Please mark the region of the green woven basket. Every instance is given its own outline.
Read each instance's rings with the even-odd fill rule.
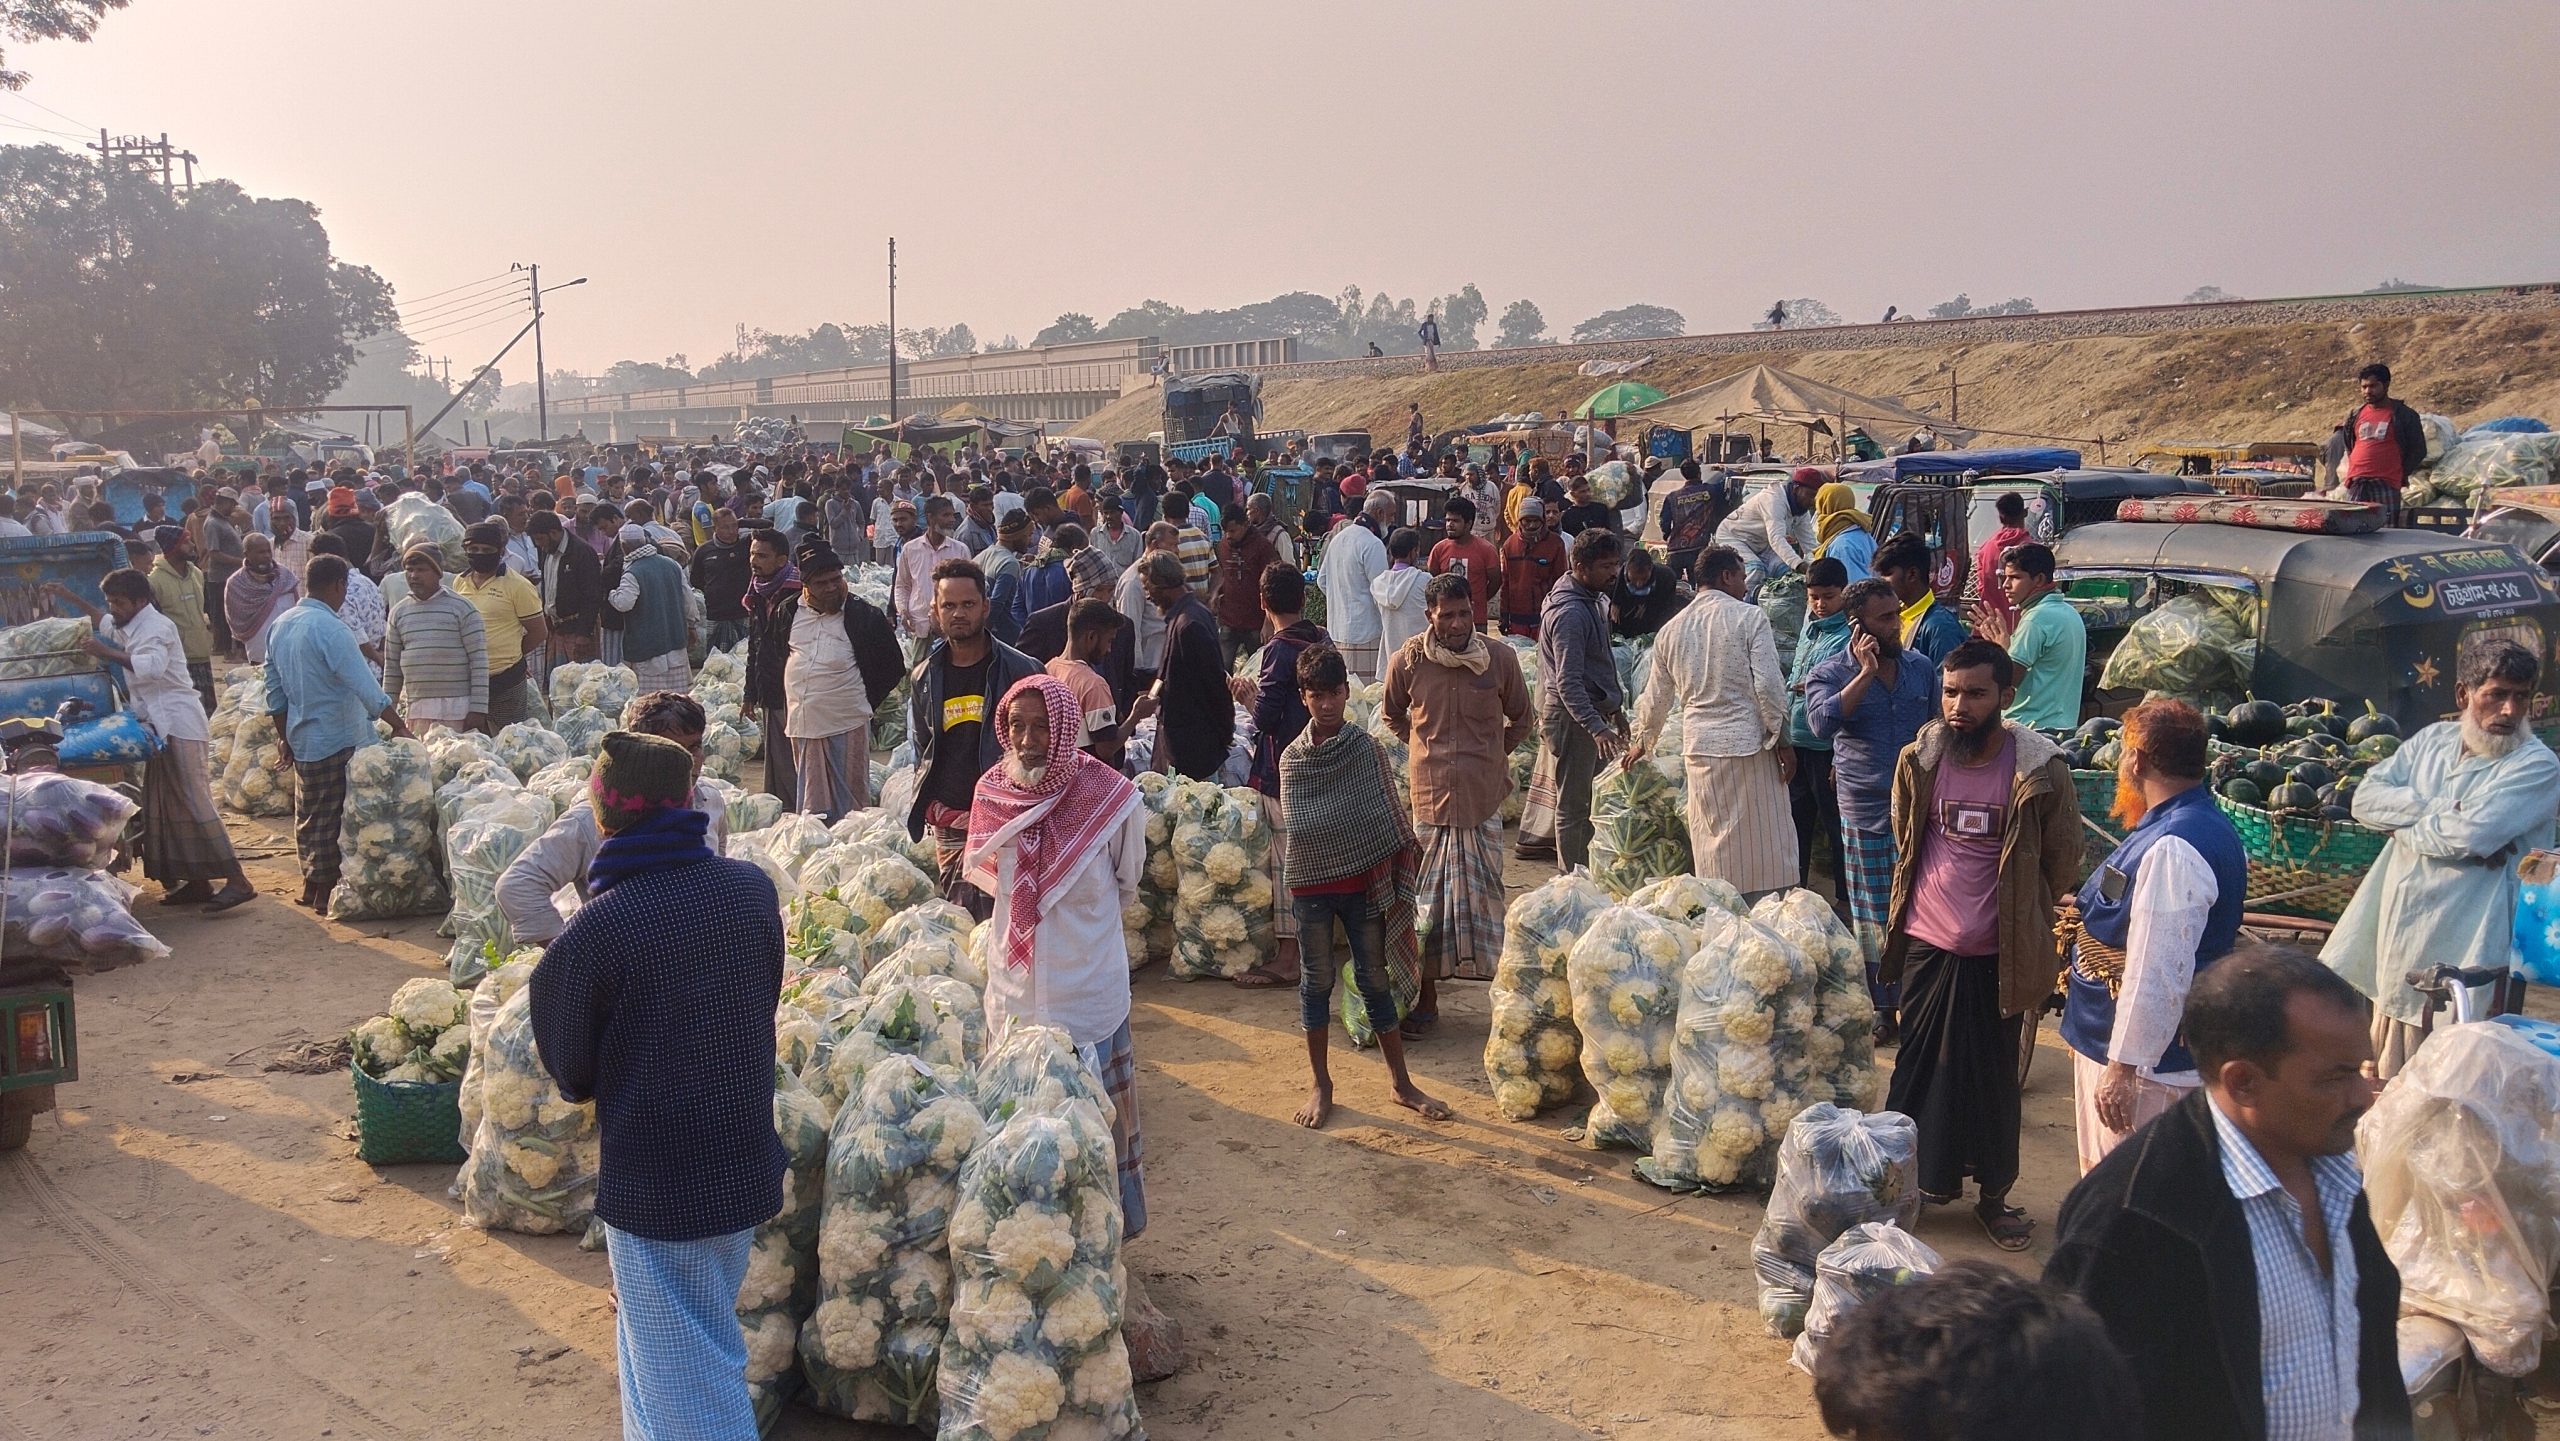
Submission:
[[[2248,857],[2249,880],[2247,903],[2252,910],[2330,921],[2338,920],[2387,842],[2387,834],[2350,822],[2333,822],[2269,812],[2216,795],[2217,803],[2238,829]]]
[[[367,1075],[360,1067],[351,1067],[355,1092],[359,1158],[369,1164],[460,1163],[467,1154],[460,1140],[459,1083],[385,1082]]]
[[[2116,798],[2118,776],[2114,770],[2088,770],[2076,769],[2072,772],[2078,808],[2085,821],[2119,842],[2124,834],[2124,828],[2111,814]]]

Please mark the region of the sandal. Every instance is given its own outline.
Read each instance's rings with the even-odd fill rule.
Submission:
[[[2034,1224],[2022,1209],[2001,1204],[1993,1204],[1976,1207],[1976,1215],[1991,1242],[2003,1251],[2022,1252],[2030,1245]]]
[[[1419,1012],[1408,1014],[1399,1026],[1400,1033],[1408,1040],[1418,1040],[1423,1038],[1439,1023],[1440,1017],[1436,1011],[1425,1013]]]
[[[1269,989],[1296,985],[1294,980],[1282,977],[1257,964],[1231,978],[1231,984],[1243,989]]]
[[[247,903],[257,897],[258,893],[253,887],[247,888],[228,887],[211,897],[205,907],[204,914],[210,915],[224,913]]]
[[[206,883],[200,880],[191,880],[169,890],[159,899],[158,904],[168,906],[202,903],[213,898],[214,893]]]

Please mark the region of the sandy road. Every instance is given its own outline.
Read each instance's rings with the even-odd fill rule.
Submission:
[[[379,1009],[399,981],[442,970],[432,921],[334,927],[290,907],[288,870],[270,860],[252,866],[269,898],[221,920],[144,909],[175,955],[80,984],[82,1075],[24,1152],[0,1160],[0,1312],[16,1320],[20,1375],[0,1392],[0,1438],[591,1438],[616,1434],[611,1327],[603,1259],[565,1238],[481,1234],[461,1224],[444,1167],[370,1168],[353,1158],[348,1077],[261,1072],[276,1045],[339,1031]],[[1140,1394],[1151,1437],[1818,1437],[1807,1384],[1758,1324],[1747,1247],[1761,1210],[1755,1198],[1673,1197],[1634,1180],[1626,1154],[1589,1152],[1560,1137],[1560,1117],[1522,1125],[1497,1118],[1481,1078],[1484,988],[1453,987],[1442,1032],[1414,1050],[1420,1076],[1458,1115],[1434,1126],[1390,1105],[1374,1057],[1339,1058],[1337,1117],[1322,1134],[1289,1123],[1305,1084],[1293,996],[1168,980],[1158,969],[1137,978],[1137,1027],[1152,1225],[1128,1258],[1194,1336],[1196,1365]],[[2072,1169],[2065,1065],[2049,1030],[2028,1099],[2022,1203],[2047,1224]],[[1968,1214],[1924,1216],[1920,1235],[1951,1255],[1994,1255]],[[889,1435],[795,1410],[779,1430],[792,1441]],[[245,821],[236,836],[273,845],[278,827]]]

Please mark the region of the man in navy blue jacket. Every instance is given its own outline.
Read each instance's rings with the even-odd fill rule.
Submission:
[[[714,856],[706,843],[707,817],[689,807],[693,761],[683,747],[661,738],[618,731],[607,736],[589,790],[603,840],[589,871],[591,899],[550,944],[528,985],[537,1050],[565,1099],[596,1102],[602,1163],[594,1213],[605,1225],[618,1302],[617,1341],[625,1437],[754,1437],[758,1430],[744,1378],[745,1346],[733,1312],[755,1227],[780,1211],[786,1155],[772,1124],[772,1071],[784,942],[774,886],[754,864]]]

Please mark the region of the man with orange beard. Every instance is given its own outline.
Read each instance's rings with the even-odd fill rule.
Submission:
[[[2062,1035],[2073,1051],[2079,1161],[2084,1174],[2132,1131],[2166,1111],[2200,1083],[2180,1030],[2186,998],[2198,975],[2232,949],[2239,935],[2247,873],[2243,842],[2206,787],[2207,729],[2203,716],[2182,701],[2155,698],[2124,716],[2114,817],[2128,828],[2124,839],[2062,910],[2061,934],[2071,942]]]

